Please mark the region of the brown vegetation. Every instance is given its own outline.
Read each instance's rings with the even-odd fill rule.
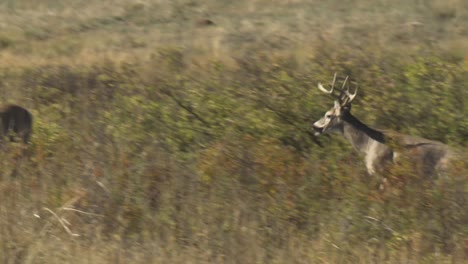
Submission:
[[[199,26],[214,26],[215,24],[212,20],[208,19],[199,19],[198,21],[197,19],[196,25]]]
[[[467,258],[467,168],[465,151],[468,135],[466,36],[467,9],[465,1],[347,1],[217,1],[89,1],[23,0],[0,3],[0,92],[5,103],[13,102],[25,106],[34,116],[34,129],[26,158],[17,163],[20,144],[8,143],[9,151],[0,151],[0,260],[4,263],[464,263]],[[378,180],[368,176],[361,160],[340,138],[312,138],[311,125],[329,104],[316,88],[317,82],[326,82],[334,71],[353,76],[364,90],[355,101],[354,113],[373,126],[386,128],[443,142],[459,150],[463,158],[452,166],[446,176],[436,181],[420,181],[413,168],[404,162],[388,171],[389,186],[383,193],[376,188]],[[194,30],[193,18],[207,15],[217,26]],[[408,27],[412,20],[422,24]]]

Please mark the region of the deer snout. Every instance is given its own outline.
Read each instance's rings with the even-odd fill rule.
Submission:
[[[317,136],[321,135],[323,133],[324,127],[320,125],[318,120],[317,122],[315,122],[312,126],[312,127],[314,131],[314,135]]]

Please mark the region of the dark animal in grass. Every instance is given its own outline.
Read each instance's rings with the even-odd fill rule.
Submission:
[[[6,137],[11,141],[15,141],[15,135],[20,138],[23,143],[28,143],[32,132],[32,114],[26,109],[22,107],[17,105],[10,104],[3,106],[0,110],[0,116],[1,124],[0,131],[1,141]]]

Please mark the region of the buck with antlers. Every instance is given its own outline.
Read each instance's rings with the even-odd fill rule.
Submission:
[[[349,90],[348,77],[346,77],[342,86],[339,94],[335,99],[333,108],[327,111],[324,116],[313,124],[313,128],[317,136],[324,133],[333,132],[337,132],[343,135],[351,144],[355,149],[365,155],[365,162],[367,170],[370,175],[382,171],[385,165],[395,161],[401,151],[407,151],[408,155],[421,173],[428,176],[432,175],[441,169],[445,169],[448,161],[452,156],[452,152],[447,145],[440,142],[406,135],[399,134],[395,132],[372,129],[351,114],[351,104],[356,97],[357,93],[357,84],[352,94]],[[330,90],[325,89],[322,84],[318,84],[319,90],[328,94],[332,94],[335,89],[336,73],[335,73]]]

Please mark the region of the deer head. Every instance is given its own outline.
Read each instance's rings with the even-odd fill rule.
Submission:
[[[341,88],[339,95],[335,97],[334,105],[331,109],[326,112],[324,116],[313,124],[313,128],[316,136],[325,133],[336,131],[340,131],[342,128],[343,121],[342,117],[351,111],[351,103],[355,98],[357,94],[357,85],[353,94],[351,94],[349,90],[348,75],[344,81]],[[325,89],[321,83],[318,83],[318,88],[323,92],[332,95],[335,89],[336,73],[335,74],[331,86],[330,90]]]

